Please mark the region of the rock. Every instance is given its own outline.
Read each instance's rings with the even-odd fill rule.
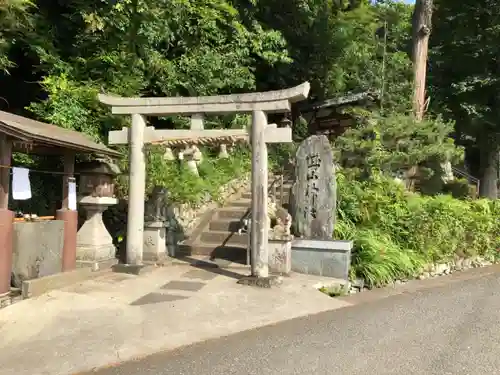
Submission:
[[[364,288],[365,284],[365,283],[364,279],[357,279],[353,281],[352,286],[352,287],[360,290]]]
[[[10,295],[6,296],[5,296],[1,298],[0,299],[0,309],[3,308],[10,306],[12,302]]]
[[[462,269],[463,267],[464,259],[459,257],[458,256],[456,260],[455,258],[455,263],[454,265],[455,269]]]
[[[262,278],[251,276],[245,276],[237,281],[238,284],[257,287],[260,288],[269,288],[280,285],[283,281],[282,277],[271,276]]]
[[[435,272],[435,264],[430,263],[425,266],[424,267],[424,272],[428,272],[429,274]]]
[[[440,264],[436,264],[434,268],[437,275],[443,275],[448,274],[450,270],[450,266],[448,264],[444,263]]]

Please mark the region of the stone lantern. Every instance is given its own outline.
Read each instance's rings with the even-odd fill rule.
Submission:
[[[83,163],[78,166],[78,172],[80,173],[79,194],[79,205],[84,208],[87,216],[86,220],[78,232],[77,237],[77,261],[82,265],[90,265],[95,270],[108,267],[114,264],[115,260],[115,247],[111,236],[103,223],[103,213],[109,206],[117,204],[117,200],[114,195],[114,179],[120,172],[119,168],[115,165],[109,162],[102,160],[94,160],[94,161]]]

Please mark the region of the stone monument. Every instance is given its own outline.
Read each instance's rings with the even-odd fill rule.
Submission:
[[[352,241],[342,241],[333,239],[336,214],[336,191],[335,166],[333,158],[333,152],[327,137],[323,135],[319,136],[314,135],[304,140],[297,150],[295,172],[295,182],[292,188],[291,204],[294,232],[300,238],[292,242],[292,270],[295,272],[336,278],[348,280],[351,260]]]
[[[168,193],[166,189],[157,185],[153,190],[150,199],[146,202],[145,207],[144,243],[143,261],[150,263],[162,263],[165,261],[167,253],[166,241],[167,201],[167,197]]]
[[[296,236],[309,239],[319,239],[328,240],[333,238],[336,204],[336,190],[335,169],[332,149],[327,136],[312,135],[301,143],[296,153],[295,177],[290,204],[293,221],[293,231]]]
[[[101,159],[89,162],[80,164],[78,168],[81,175],[79,191],[79,205],[85,209],[87,217],[84,223],[77,233],[77,262],[79,266],[86,266],[91,265],[94,270],[98,270],[102,268],[106,268],[116,263],[116,251],[112,238],[103,222],[103,213],[109,206],[117,204],[117,200],[114,196],[114,185],[113,178],[120,172],[117,166]]]

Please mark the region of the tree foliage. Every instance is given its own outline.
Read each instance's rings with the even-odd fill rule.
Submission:
[[[393,175],[418,165],[423,166],[432,161],[437,163],[449,160],[456,163],[463,159],[463,153],[461,148],[457,148],[449,135],[453,130],[453,123],[444,121],[440,118],[428,118],[418,122],[414,116],[395,114],[383,116],[373,116],[369,119],[350,129],[342,136],[336,140],[336,147],[339,151],[339,161],[344,168],[356,170],[363,175],[369,176],[379,172],[384,172],[389,175]],[[433,171],[428,170],[429,178]]]
[[[431,92],[435,99],[435,110],[456,121],[456,136],[462,144],[479,151],[479,174],[482,180],[483,194],[493,198],[497,198],[498,156],[500,141],[500,67],[498,63],[499,55],[500,29],[498,23],[498,15],[500,11],[500,2],[493,0],[482,0],[475,2],[458,2],[450,0],[436,0],[433,36],[431,40],[431,57],[430,70]]]
[[[127,96],[167,96],[208,95],[285,88],[307,80],[312,83],[311,100],[328,98],[351,91],[376,91],[380,93],[382,106],[378,120],[380,134],[407,140],[415,150],[405,156],[405,163],[421,161],[423,155],[447,153],[450,144],[446,138],[452,126],[446,121],[425,120],[419,130],[409,115],[412,88],[411,43],[411,5],[391,0],[191,0],[70,0],[66,1],[36,0],[5,0],[0,3],[0,67],[3,71],[0,94],[2,109],[36,117],[63,127],[85,132],[98,140],[104,140],[109,130],[122,127],[127,119],[114,116],[95,99],[99,91]],[[448,0],[438,0],[437,5],[433,45],[430,62],[435,114],[454,121],[458,142],[491,145],[480,149],[494,150],[497,144],[498,127],[496,97],[497,81],[495,65],[497,28],[493,19],[499,4],[492,0],[481,0],[479,5],[464,5]],[[210,119],[208,126],[242,126],[242,117],[225,116]],[[184,127],[187,121],[175,117],[150,120],[158,127]],[[345,146],[355,149],[365,142],[360,136],[366,129],[353,129]],[[372,155],[381,146],[401,162],[400,153],[385,141],[373,146]],[[386,166],[395,162],[379,158],[377,164]]]

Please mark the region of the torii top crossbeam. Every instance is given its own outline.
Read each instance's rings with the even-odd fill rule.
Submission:
[[[309,81],[298,86],[288,89],[256,93],[248,93],[216,96],[194,97],[176,97],[160,98],[150,97],[142,98],[138,97],[132,98],[126,98],[99,94],[98,98],[101,103],[111,106],[112,114],[136,114],[151,115],[174,114],[185,114],[202,113],[219,114],[239,112],[251,112],[256,110],[260,110],[266,112],[285,112],[291,110],[291,103],[297,102],[307,98],[310,88]]]

